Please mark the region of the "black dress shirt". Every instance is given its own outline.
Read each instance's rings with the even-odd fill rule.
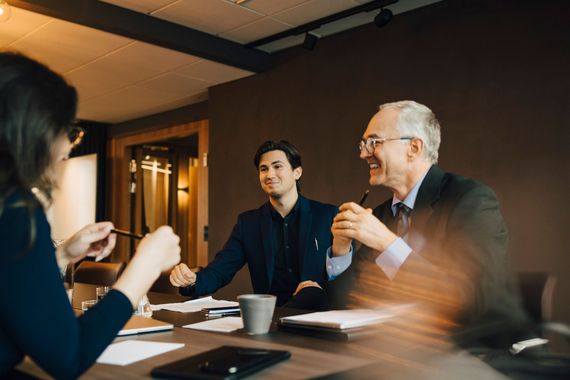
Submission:
[[[274,273],[270,293],[277,295],[277,306],[281,306],[289,300],[298,285],[300,281],[299,254],[299,206],[300,204],[299,199],[290,213],[283,218],[272,206],[271,209],[271,236],[272,252],[275,252],[275,262]]]

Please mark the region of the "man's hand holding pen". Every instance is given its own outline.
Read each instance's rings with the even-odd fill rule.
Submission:
[[[346,254],[350,251],[350,246],[353,240],[372,248],[381,252],[385,250],[398,237],[393,233],[377,218],[372,213],[372,209],[361,207],[368,194],[368,190],[363,196],[359,204],[352,202],[342,204],[339,208],[339,212],[335,217],[331,229],[333,235],[332,256],[342,256]]]

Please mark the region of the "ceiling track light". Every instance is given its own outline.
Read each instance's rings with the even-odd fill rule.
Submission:
[[[393,18],[393,14],[391,10],[382,8],[378,15],[374,17],[374,22],[377,27],[381,28],[387,25]]]
[[[306,33],[305,36],[302,46],[304,48],[311,51],[314,50],[315,47],[318,41],[319,37],[314,34],[310,33]]]
[[[0,22],[3,22],[8,21],[11,15],[11,6],[4,0],[0,0]]]
[[[379,9],[383,10],[379,13],[386,17],[388,12],[390,16],[388,22],[392,19],[393,15],[389,9],[385,9],[384,7],[397,3],[399,0],[374,0],[367,3],[324,17],[279,33],[245,44],[244,47],[249,48],[255,48],[259,46],[265,45],[284,38],[301,35],[305,34],[305,41],[310,34],[309,32],[317,29],[324,25],[352,16],[359,13],[370,12]]]

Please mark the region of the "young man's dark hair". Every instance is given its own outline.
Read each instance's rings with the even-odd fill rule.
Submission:
[[[272,151],[279,150],[284,152],[293,170],[302,166],[301,161],[301,156],[299,152],[295,146],[289,142],[285,140],[275,141],[268,140],[261,144],[257,150],[255,154],[253,162],[256,169],[259,169],[259,165],[262,155],[268,152]],[[297,189],[300,193],[300,179],[296,180]]]

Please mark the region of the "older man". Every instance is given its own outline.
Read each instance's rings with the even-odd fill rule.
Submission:
[[[392,192],[393,197],[371,211],[351,202],[342,204],[332,226],[333,243],[330,255],[329,275],[338,276],[354,261],[357,278],[356,301],[362,304],[376,299],[409,300],[418,301],[452,314],[453,318],[465,331],[474,332],[477,339],[492,340],[493,344],[506,345],[526,333],[527,321],[512,283],[507,258],[508,233],[494,191],[477,181],[443,171],[436,165],[440,140],[440,126],[431,109],[412,100],[383,104],[370,121],[360,143],[360,158],[367,162],[370,172],[369,184],[384,186]],[[361,248],[353,255],[351,244],[353,240],[361,244]]]

